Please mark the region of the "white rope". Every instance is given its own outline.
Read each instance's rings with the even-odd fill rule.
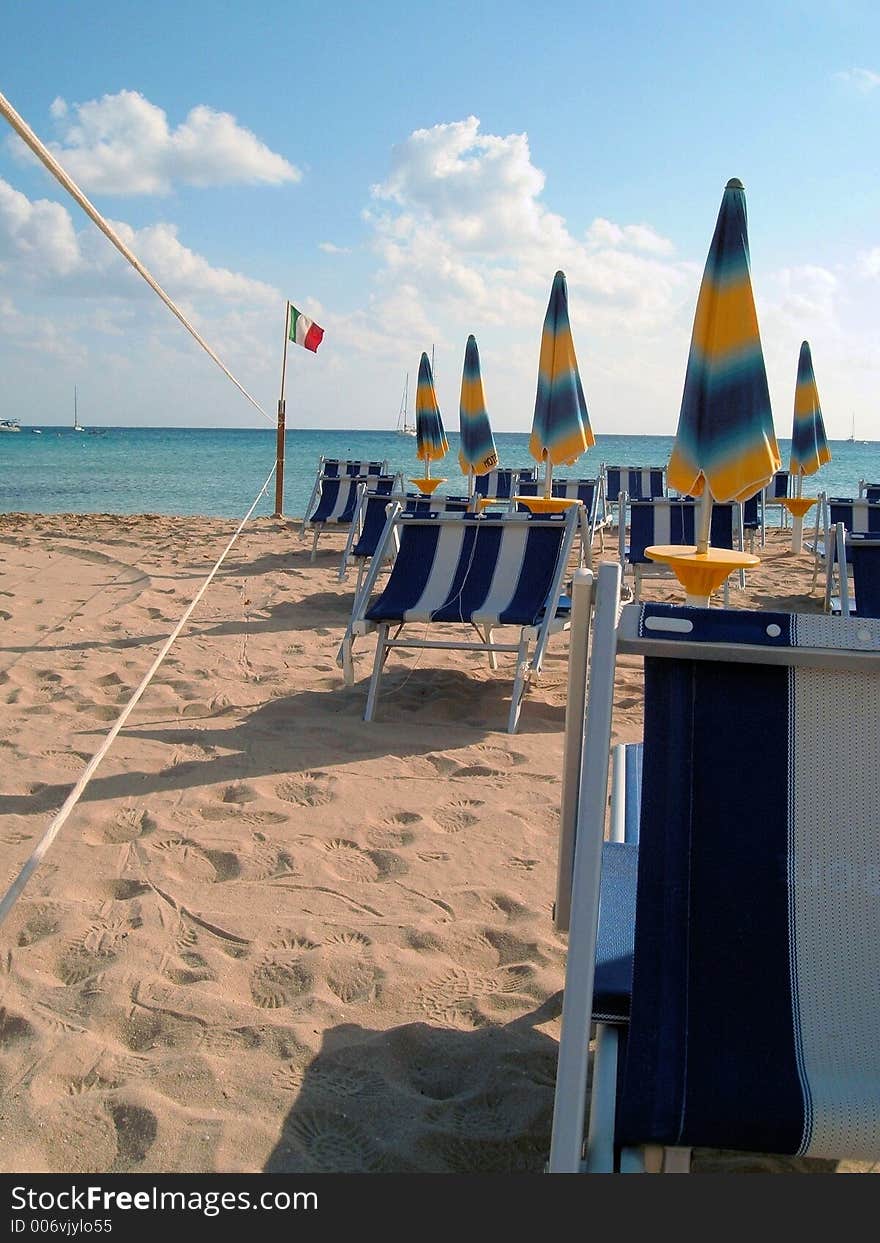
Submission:
[[[267,490],[277,468],[277,460],[260,491],[210,572],[124,708],[97,751],[87,765],[78,781],[0,902],[0,926],[14,905],[30,877],[39,865],[85,789],[92,776],[135,707],[227,555]]]
[[[74,199],[123,256],[142,277],[248,401],[262,415],[274,423],[276,418],[266,412],[238,381],[138,259],[101,215],[4,96],[0,92],[0,111],[19,136]]]

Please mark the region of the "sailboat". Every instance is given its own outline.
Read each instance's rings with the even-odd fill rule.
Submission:
[[[74,396],[74,419],[73,430],[79,432],[84,432],[86,429],[78,423],[77,408],[77,390],[75,385]]]
[[[408,425],[408,371],[406,375],[404,392],[398,417],[397,430],[398,435],[415,436],[416,432],[415,425]]]

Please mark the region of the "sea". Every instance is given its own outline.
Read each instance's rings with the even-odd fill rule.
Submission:
[[[81,431],[59,426],[23,427],[19,434],[0,433],[0,512],[198,515],[238,519],[247,512],[272,469],[276,446],[276,429],[197,429],[157,427],[96,427]],[[395,432],[288,428],[286,435],[283,514],[301,518],[310,498],[320,457],[387,461],[390,472],[402,471],[404,483],[424,473],[415,455],[415,439]],[[857,496],[859,481],[880,482],[880,442],[831,441],[832,460],[805,482],[804,494]],[[571,468],[556,468],[557,476],[593,477],[602,465],[665,466],[673,445],[673,436],[597,435],[596,443]],[[467,482],[458,467],[458,434],[448,432],[449,452],[441,462],[432,464],[432,474],[445,478],[437,493],[467,494]],[[527,450],[529,433],[494,433],[501,466],[522,467],[534,464]],[[274,479],[254,510],[256,516],[269,516],[275,511]],[[779,441],[783,464],[787,465],[791,441]]]

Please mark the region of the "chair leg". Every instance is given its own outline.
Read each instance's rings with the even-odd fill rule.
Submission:
[[[618,1035],[616,1028],[600,1022],[597,1026],[590,1097],[589,1125],[586,1153],[586,1172],[591,1173],[614,1173],[614,1128],[617,1081]]]
[[[508,723],[508,733],[512,734],[516,733],[526,681],[529,675],[528,652],[528,640],[524,637],[520,643],[519,650],[517,656],[516,673],[513,686],[511,705]]]
[[[314,533],[313,542],[311,551],[310,560],[313,563],[316,559],[316,551],[321,529],[320,526],[316,526]]]
[[[387,638],[389,628],[387,624],[381,624],[378,630],[376,650],[372,675],[363,720],[368,722],[373,720],[384,663],[387,655]]]
[[[497,671],[498,668],[497,655],[496,651],[488,651],[489,666],[492,671]],[[486,626],[483,633],[485,642],[491,644],[493,640],[492,638],[493,632],[491,626]]]

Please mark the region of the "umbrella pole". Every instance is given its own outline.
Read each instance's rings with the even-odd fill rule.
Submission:
[[[697,520],[699,524],[696,543],[698,556],[707,554],[709,548],[712,506],[712,495],[707,482],[704,482],[704,487],[698,510]]]
[[[468,475],[468,494],[469,498],[473,498],[475,490],[475,474],[473,468],[469,468]]]
[[[803,526],[804,514],[797,515],[793,512],[792,519],[791,552],[796,555],[801,553],[803,548]],[[799,469],[796,477],[795,484],[795,498],[801,498],[803,489],[803,475]]]
[[[277,519],[283,517],[283,499],[284,465],[286,430],[285,401],[285,390],[287,347],[289,337],[290,301],[286,305],[283,356],[280,399],[278,403],[276,449],[275,504],[275,511],[272,516]]]
[[[548,455],[545,461],[544,495],[548,500],[552,494],[552,477],[553,465]]]

